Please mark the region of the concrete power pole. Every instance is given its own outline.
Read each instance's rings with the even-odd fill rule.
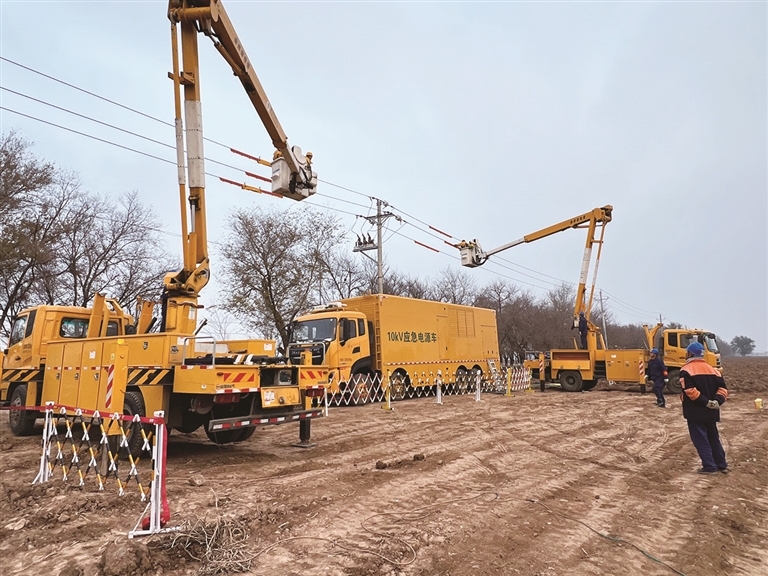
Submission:
[[[382,210],[382,200],[377,199],[377,268],[378,290],[380,296],[383,292],[383,245],[382,238],[383,234],[382,227],[383,229]]]
[[[373,261],[365,252],[371,250],[377,249],[377,258],[375,261],[377,265],[377,282],[378,294],[383,294],[383,224],[388,218],[393,217],[399,221],[403,221],[400,217],[390,212],[383,212],[382,208],[389,205],[384,201],[376,198],[377,211],[375,216],[358,216],[377,226],[377,239],[375,243],[364,238],[360,241],[358,236],[358,242],[352,251],[359,252]]]

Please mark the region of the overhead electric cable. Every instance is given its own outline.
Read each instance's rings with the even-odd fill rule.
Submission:
[[[19,67],[28,71],[144,117],[170,127],[174,127],[171,123],[54,77],[4,57],[0,56],[0,60]],[[5,107],[0,107],[0,109],[104,143],[167,163],[176,165],[176,162],[60,125]],[[7,91],[128,134],[172,149],[176,147],[112,125],[3,87]],[[550,284],[554,283],[519,271],[499,263],[498,260],[540,276],[549,278],[568,285],[574,285],[574,283],[523,266],[500,256],[496,256],[492,263],[511,272]],[[384,201],[389,206],[394,210],[421,224],[428,229],[423,229],[408,221],[403,222],[435,238],[445,241],[441,236],[437,236],[434,232],[452,239],[458,238]],[[328,185],[375,201],[379,198],[324,180],[318,180]],[[205,174],[224,181],[236,184],[244,189],[267,193],[267,191],[237,183],[207,172]],[[618,302],[627,308],[638,312],[652,314],[655,318],[655,313],[629,304],[611,295]],[[206,161],[253,176],[244,170],[226,163],[207,158]],[[491,273],[543,290],[549,290],[544,287],[507,276],[496,271]],[[362,207],[366,206],[325,194],[318,194],[332,200]],[[318,207],[334,210],[347,215],[356,216],[356,214],[329,206],[313,204]],[[401,233],[399,229],[390,233],[390,239],[395,233],[421,245],[426,246],[422,243]],[[231,150],[231,147],[205,136],[204,140]],[[444,252],[429,247],[439,253],[452,256]]]
[[[174,124],[117,102],[64,81],[4,57],[0,55],[0,60],[4,61],[41,76],[81,92],[124,109],[172,128],[174,128]],[[229,147],[221,143],[206,137],[203,139],[217,145],[227,148]]]

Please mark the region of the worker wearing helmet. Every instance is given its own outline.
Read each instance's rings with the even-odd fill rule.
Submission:
[[[708,364],[703,358],[704,348],[700,342],[694,342],[687,347],[687,361],[680,371],[681,395],[683,414],[687,421],[691,439],[701,459],[702,466],[697,473],[706,474],[727,473],[728,469],[725,452],[720,441],[717,424],[720,420],[720,408],[728,396],[726,384],[720,372]]]
[[[665,398],[663,392],[665,384],[668,374],[667,369],[663,361],[659,356],[659,349],[653,348],[650,352],[650,359],[647,367],[646,374],[649,380],[653,382],[653,390],[656,396],[656,407],[665,408]]]
[[[582,349],[587,349],[587,344],[588,324],[584,312],[580,311],[579,313],[578,328],[580,336]]]

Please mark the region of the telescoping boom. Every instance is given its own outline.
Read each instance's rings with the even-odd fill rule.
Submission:
[[[588,232],[579,281],[574,312],[574,324],[577,325],[580,312],[584,312],[586,318],[589,319],[606,224],[612,220],[612,206],[606,205],[524,236],[519,239],[488,251],[483,250],[476,239],[470,242],[462,241],[455,246],[460,250],[462,266],[475,267],[482,265],[493,255],[518,245],[535,241],[565,230],[576,228],[586,228]],[[587,279],[592,258],[594,244],[598,245],[589,300],[585,301]],[[595,336],[598,329],[590,323],[590,347],[596,347]],[[599,239],[596,235],[598,227],[600,230]]]
[[[254,158],[259,163],[272,168],[271,192],[243,185],[247,189],[300,200],[306,199],[316,192],[317,175],[312,169],[312,152],[303,153],[299,147],[289,145],[287,137],[220,0],[169,0],[168,15],[171,22],[173,70],[169,75],[174,83],[176,143],[184,261],[183,269],[165,276],[166,297],[190,301],[194,305],[201,289],[206,285],[210,277],[205,212],[205,178],[200,77],[197,39],[199,33],[208,36],[241,83],[268,133],[276,150],[272,161]],[[171,315],[169,328],[190,328],[180,316],[176,322]],[[186,210],[187,203],[189,207],[189,219]],[[186,166],[185,161],[185,136],[186,140]]]

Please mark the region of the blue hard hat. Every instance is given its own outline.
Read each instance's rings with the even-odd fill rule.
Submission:
[[[651,355],[652,354],[656,354],[657,355],[659,354],[659,350],[656,348],[654,348],[650,350]]]
[[[704,347],[701,343],[697,342],[692,342],[686,349],[692,356],[697,357],[702,357],[704,352]]]
[[[579,313],[580,316],[584,316],[584,312],[582,311],[580,312]]]

